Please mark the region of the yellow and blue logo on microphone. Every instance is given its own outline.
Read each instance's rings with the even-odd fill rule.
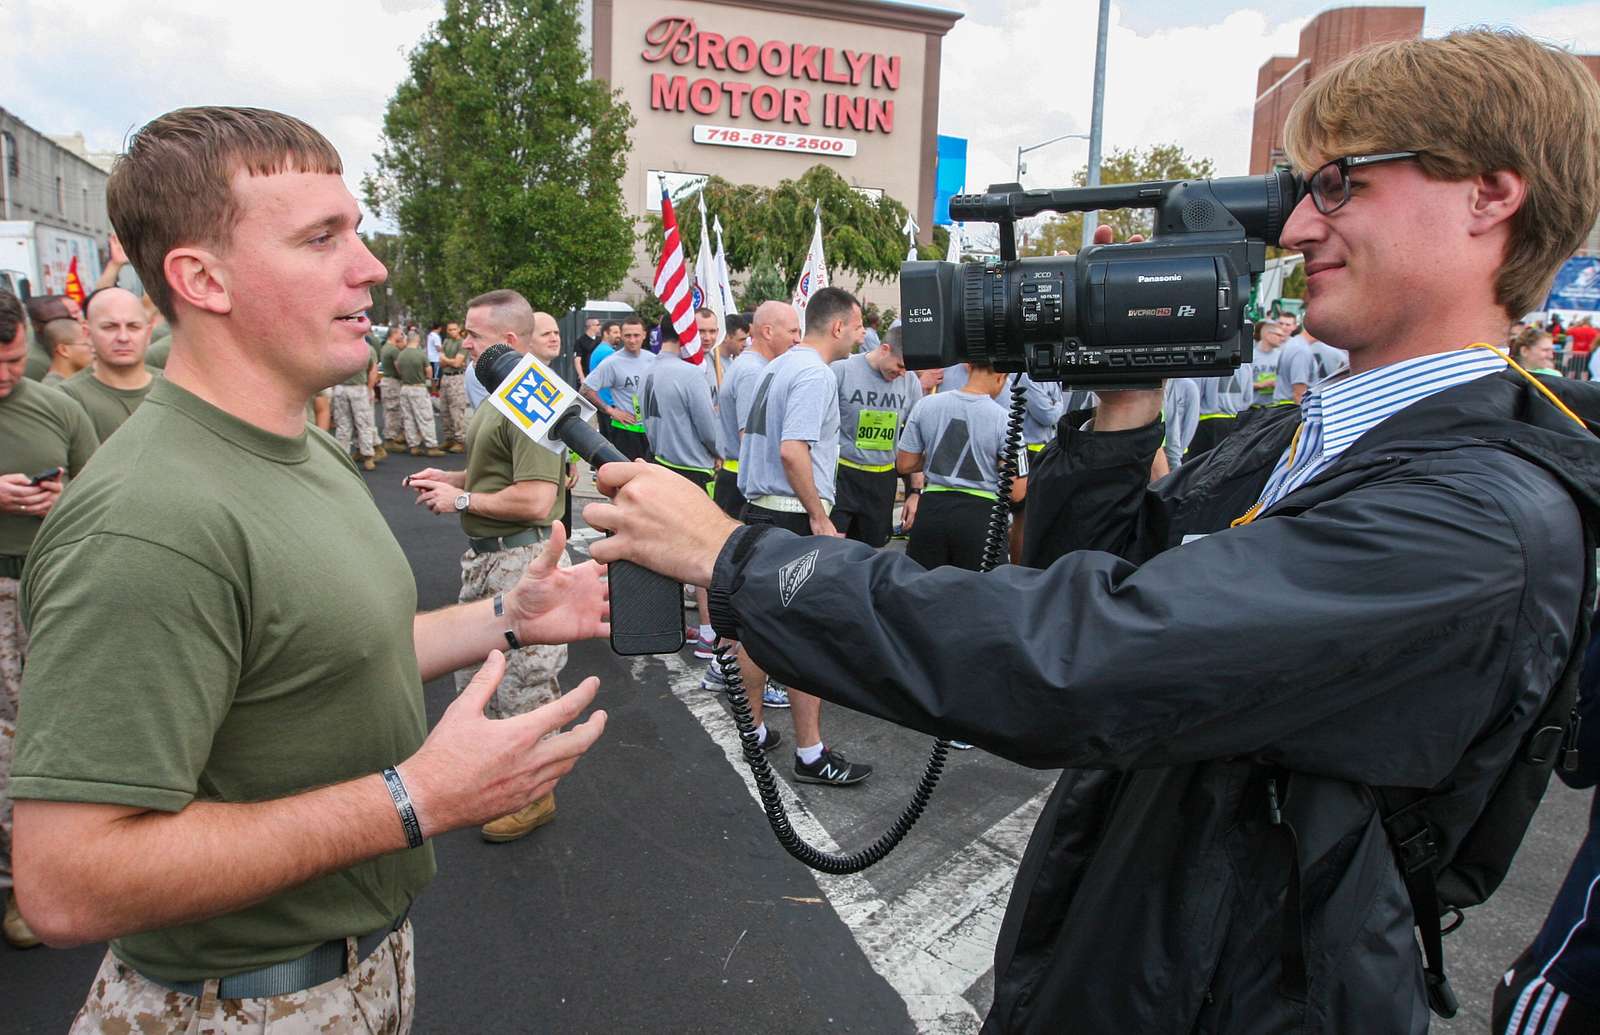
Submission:
[[[547,374],[540,364],[534,362],[518,377],[509,380],[497,390],[496,396],[505,404],[501,409],[508,412],[527,429],[546,424],[557,416],[557,406],[563,394],[564,385]]]

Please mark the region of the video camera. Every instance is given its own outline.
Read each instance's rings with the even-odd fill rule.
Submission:
[[[1277,244],[1283,226],[1301,195],[1301,180],[1280,170],[1263,176],[1141,183],[1074,189],[1022,189],[1019,184],[992,185],[986,193],[954,196],[949,203],[952,220],[999,223],[1001,252],[999,264],[906,261],[901,268],[903,347],[907,367],[926,368],[970,361],[989,363],[1002,372],[1025,371],[1032,379],[1092,388],[1144,386],[1164,378],[1225,376],[1252,359],[1252,327],[1245,314],[1254,281],[1265,269],[1265,247]],[[1155,209],[1153,238],[1141,243],[1089,246],[1075,256],[1016,258],[1015,221],[1044,212],[1079,212],[1122,208]]]

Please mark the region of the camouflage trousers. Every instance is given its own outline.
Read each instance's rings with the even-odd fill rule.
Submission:
[[[469,406],[464,379],[466,375],[446,375],[440,377],[441,421],[441,440],[464,444],[469,413]]]
[[[405,1035],[412,1030],[415,1001],[413,932],[409,920],[364,960],[355,960],[355,938],[346,939],[348,973],[302,992],[264,998],[218,999],[216,979],[207,982],[201,996],[183,995],[152,982],[107,951],[86,1000],[70,1028],[70,1035],[99,1035],[112,1032],[202,1035],[241,1035],[246,1032],[270,1035],[303,1035],[364,1032],[379,1035]]]
[[[377,438],[371,398],[367,386],[339,385],[333,387],[332,412],[334,434],[342,449],[349,454],[353,442],[361,456],[370,457],[374,455]]]
[[[485,712],[489,718],[500,719],[523,714],[560,697],[562,692],[557,679],[567,659],[567,646],[535,644],[507,652],[507,671]],[[511,591],[543,546],[542,542],[481,555],[470,549],[462,556],[462,586],[459,599],[463,603]],[[477,671],[475,667],[457,671],[455,676],[458,693],[465,688]],[[563,554],[560,566],[570,566],[569,558]],[[541,529],[541,539],[548,535],[548,529]]]
[[[400,402],[402,383],[397,377],[384,376],[380,380],[379,388],[382,408],[384,437],[394,441],[402,441],[404,437]]]
[[[400,406],[404,429],[404,438],[410,449],[422,446],[436,448],[438,443],[431,397],[426,386],[418,384],[403,385],[400,392]]]
[[[0,577],[0,894],[12,887],[11,852],[12,828],[12,805],[9,793],[9,777],[12,761],[23,665],[27,644],[27,634],[23,626],[19,600],[19,579]]]

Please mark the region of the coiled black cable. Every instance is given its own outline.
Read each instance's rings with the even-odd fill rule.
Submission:
[[[731,645],[718,646],[714,657],[722,676],[745,760],[751,771],[763,809],[777,840],[790,855],[816,871],[837,875],[857,873],[881,861],[896,847],[921,817],[942,775],[951,743],[947,738],[935,741],[923,774],[905,808],[887,830],[866,848],[850,854],[830,853],[811,845],[794,830],[778,791],[776,776],[759,743],[748,696]],[[1003,562],[1009,543],[1007,520],[1012,482],[1017,475],[1027,389],[1019,379],[1013,390],[1005,447],[1001,456],[997,498],[987,531],[981,570],[988,572]]]

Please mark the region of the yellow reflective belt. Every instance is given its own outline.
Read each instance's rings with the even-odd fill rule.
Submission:
[[[892,472],[895,464],[871,465],[860,464],[840,457],[837,462],[841,466],[868,473],[877,473]]]
[[[738,460],[724,460],[722,464],[722,470],[734,473],[738,473],[739,467]]]
[[[992,501],[998,499],[997,494],[989,491],[960,487],[935,485],[930,484],[925,486],[924,493],[935,493],[944,492],[961,493]]]
[[[1201,414],[1197,419],[1201,421],[1220,419],[1236,419],[1236,414],[1230,414],[1219,413],[1215,414]]]
[[[657,463],[675,470],[693,472],[710,476],[714,473],[712,469],[673,464],[657,456],[655,459]]]
[[[1027,450],[1031,452],[1041,452],[1047,443],[1033,443],[1026,445]]]

